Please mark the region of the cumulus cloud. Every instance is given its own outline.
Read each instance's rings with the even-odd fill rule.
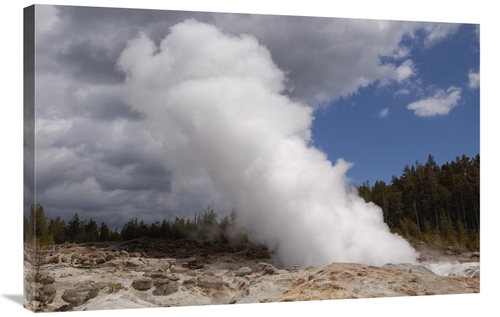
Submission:
[[[472,89],[479,88],[480,78],[479,73],[474,71],[470,70],[468,74],[469,81],[468,86]]]
[[[457,105],[461,95],[461,89],[453,86],[450,86],[446,91],[442,90],[437,90],[432,97],[417,101],[412,103],[407,106],[407,109],[413,110],[415,115],[423,117],[430,117],[440,115],[446,115]]]
[[[385,109],[381,109],[379,113],[379,117],[382,118],[387,118],[387,117],[389,113],[389,109],[387,108],[383,108]]]
[[[412,60],[407,60],[404,62],[399,66],[395,69],[395,75],[397,82],[402,82],[409,79],[409,78],[415,74],[415,68],[414,64]]]
[[[382,62],[381,58],[386,57],[396,61],[406,58],[411,54],[409,48],[401,43],[402,38],[424,27],[429,29],[425,37],[432,36],[434,44],[450,33],[441,32],[441,36],[434,35],[438,30],[433,31],[433,24],[391,21],[287,17],[277,20],[269,16],[245,16],[240,19],[223,15],[216,17],[215,23],[232,32],[250,33],[255,35],[271,52],[278,66],[287,72],[293,89],[289,93],[293,98],[298,98],[312,106],[350,96],[361,88],[366,87],[379,81],[382,86],[394,83],[401,84],[416,74],[416,68],[412,60],[408,59],[402,63]],[[303,43],[296,45],[296,38],[305,38]]]
[[[392,95],[395,97],[401,95],[408,95],[410,92],[410,90],[406,88],[403,88],[397,91]]]
[[[424,45],[427,47],[434,45],[440,41],[453,34],[457,31],[460,25],[453,23],[424,23],[423,29],[427,35],[424,39]]]

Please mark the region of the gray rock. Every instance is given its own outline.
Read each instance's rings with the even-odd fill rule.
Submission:
[[[66,302],[76,307],[81,305],[85,302],[89,300],[98,296],[100,290],[99,286],[92,281],[88,280],[88,281],[77,283],[75,284],[73,289],[69,289],[64,292],[61,298]]]
[[[253,270],[251,268],[247,267],[242,267],[235,272],[235,276],[241,277],[247,275],[249,275],[253,273]]]
[[[54,285],[52,284],[47,284],[49,285],[44,285],[37,288],[37,291],[35,296],[35,300],[36,300],[43,303],[51,303],[55,297],[56,293],[56,289]]]
[[[167,274],[162,272],[153,272],[148,274],[147,273],[147,277],[149,277],[153,279],[165,279],[167,278]]]
[[[76,288],[84,289],[87,290],[96,287],[96,283],[92,280],[84,280],[86,281],[79,282],[74,284],[73,287]]]
[[[155,264],[155,268],[165,271],[169,269],[170,269],[170,263],[164,260],[160,260]]]
[[[162,280],[162,283],[158,283],[155,290],[152,291],[153,295],[158,296],[166,296],[174,293],[178,291],[179,289],[179,285],[175,282],[174,282],[167,279],[166,280]]]
[[[43,264],[58,264],[60,260],[58,255],[52,255],[54,256],[49,256],[45,257],[42,263]]]
[[[80,254],[77,258],[76,263],[84,263],[85,261],[89,261],[89,256],[85,254]]]
[[[162,279],[155,279],[153,282],[154,285],[157,286],[159,286],[167,283],[170,281],[166,278]]]
[[[38,283],[45,285],[48,284],[53,284],[55,282],[55,278],[52,276],[48,275],[44,275],[42,276],[35,276],[35,282]]]
[[[183,281],[183,285],[189,288],[195,286],[197,286],[198,282],[197,279],[193,278],[189,278],[191,279],[187,279]]]
[[[258,272],[264,272],[271,275],[277,273],[277,269],[272,265],[267,263],[261,262],[257,264],[256,268]]]
[[[126,267],[133,268],[139,267],[143,265],[144,265],[144,263],[138,259],[134,258],[123,261],[124,262]]]
[[[185,268],[173,267],[170,268],[171,273],[187,274],[185,273],[189,272],[189,269]]]
[[[137,290],[146,291],[144,290],[149,290],[153,285],[153,281],[152,279],[147,277],[142,277],[144,278],[140,278],[136,279],[132,282],[132,286]]]
[[[168,275],[167,278],[172,281],[176,281],[180,280],[180,277],[175,275]]]
[[[84,266],[91,266],[95,263],[94,262],[90,260],[88,260],[84,261],[83,263],[80,263]]]
[[[199,287],[207,289],[220,290],[222,289],[224,285],[223,282],[222,277],[203,275],[199,277],[198,278],[198,285]]]
[[[63,263],[70,263],[71,260],[69,256],[67,255],[63,255],[62,257],[61,255],[60,261]]]
[[[111,252],[106,252],[106,258],[105,256],[106,261],[111,261],[115,259],[115,254]]]

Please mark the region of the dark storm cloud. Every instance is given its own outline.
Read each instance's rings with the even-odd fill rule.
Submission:
[[[126,166],[123,170],[117,169],[110,169],[103,173],[96,174],[95,179],[105,191],[123,190],[130,191],[136,191],[149,190],[153,189],[161,193],[166,193],[170,192],[171,186],[171,175],[164,167],[153,166],[142,163],[138,163]]]
[[[80,41],[77,40],[73,42],[63,51],[58,53],[56,57],[71,77],[77,78],[80,80],[90,82],[97,84],[104,84],[120,82],[124,80],[123,74],[115,71],[115,62],[118,56],[118,51],[114,52],[105,47],[98,45],[88,38]]]
[[[57,66],[52,63],[46,64],[42,58],[37,69],[50,72],[59,69],[75,80],[96,84],[115,84],[123,81],[125,75],[115,71],[115,64],[118,57],[125,47],[128,40],[132,39],[141,31],[146,33],[158,42],[168,34],[170,26],[189,18],[205,16],[201,13],[173,11],[126,9],[71,6],[56,6],[58,20],[60,24],[57,32],[44,38],[43,42],[38,44],[37,51],[42,56],[53,55],[52,60],[57,60]],[[61,45],[57,50],[52,44]]]
[[[137,35],[138,31],[146,31],[157,43],[169,33],[168,27],[190,18],[197,18],[202,19],[207,14],[199,12],[159,10],[115,8],[88,7],[70,6],[59,6],[57,7],[59,17],[69,26],[66,32],[72,33],[92,35],[96,31],[101,32],[104,30],[112,32],[119,37],[113,40],[118,41],[124,40],[123,44],[131,38]]]
[[[97,101],[88,105],[86,110],[90,118],[98,120],[109,121],[120,119],[124,119],[134,121],[141,119],[141,114],[133,110],[127,105],[123,101],[119,100]]]

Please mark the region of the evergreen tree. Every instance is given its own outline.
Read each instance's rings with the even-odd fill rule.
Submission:
[[[49,244],[53,243],[53,239],[49,234],[47,226],[47,219],[45,215],[43,206],[39,204],[33,204],[30,209],[30,212],[28,224],[28,231],[34,239],[33,243],[34,242],[44,244]]]
[[[77,242],[78,239],[81,235],[82,227],[82,223],[79,218],[78,213],[76,213],[68,223],[67,227],[66,228],[66,237],[68,241],[73,242]]]
[[[64,221],[62,221],[60,216],[58,216],[54,219],[49,222],[48,229],[49,233],[52,237],[54,241],[54,243],[59,244],[63,244],[66,240],[65,229],[65,225]]]
[[[421,164],[418,160],[411,166],[406,165],[400,178],[393,176],[390,185],[378,180],[371,189],[366,181],[358,190],[361,197],[378,205],[383,209],[384,219],[392,231],[415,238],[419,237],[431,243],[441,243],[467,245],[468,249],[479,248],[479,167],[479,155],[471,159],[466,156],[456,157],[454,161],[439,166],[435,161],[433,156],[429,155],[425,165]]]
[[[99,240],[99,232],[97,223],[96,223],[91,217],[89,221],[85,223],[85,227],[84,228],[85,232],[84,237],[82,242],[95,242]]]
[[[102,222],[99,228],[99,241],[103,242],[108,241],[110,241],[111,236],[109,227],[103,222]]]

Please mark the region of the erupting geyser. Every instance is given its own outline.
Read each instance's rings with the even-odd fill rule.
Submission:
[[[151,130],[151,135],[165,151],[165,165],[173,172],[172,192],[206,197],[219,206],[232,206],[238,213],[238,221],[248,229],[250,238],[275,250],[283,264],[288,267],[295,265],[325,265],[334,262],[355,262],[376,265],[388,263],[415,263],[418,255],[405,239],[391,233],[383,220],[382,210],[374,204],[367,203],[346,185],[345,173],[351,164],[339,159],[334,166],[323,153],[311,145],[312,108],[291,99],[283,93],[286,86],[286,74],[273,63],[270,52],[252,36],[244,35],[236,37],[225,34],[212,26],[191,19],[174,26],[158,48],[144,33],[130,41],[117,62],[117,67],[126,74],[127,103],[145,117]]]

